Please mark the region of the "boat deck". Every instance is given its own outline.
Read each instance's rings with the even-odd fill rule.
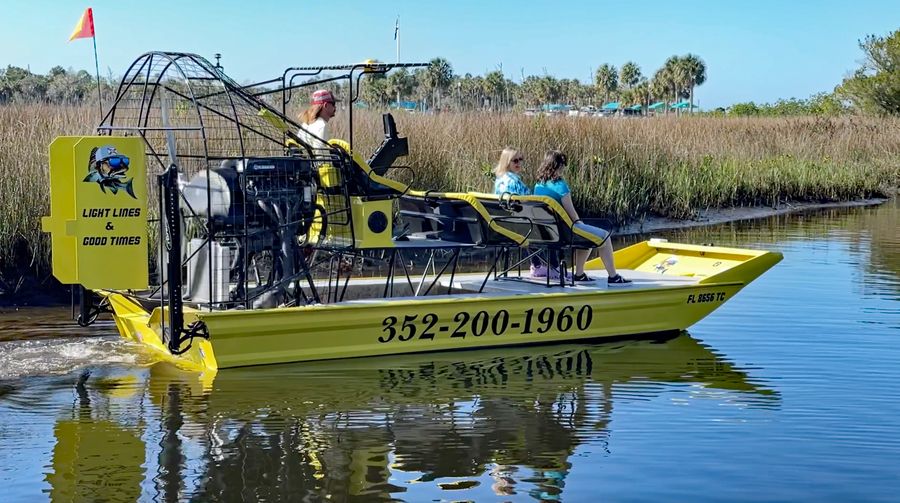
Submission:
[[[620,274],[633,281],[631,285],[619,287],[608,287],[606,270],[586,270],[587,274],[596,280],[592,282],[582,282],[572,285],[560,286],[557,280],[549,287],[544,278],[531,278],[527,276],[503,278],[497,280],[489,279],[485,285],[483,292],[477,293],[485,277],[485,272],[456,274],[453,281],[453,295],[431,293],[426,297],[432,299],[473,295],[484,296],[498,296],[558,293],[571,293],[591,291],[624,291],[666,287],[688,286],[696,283],[700,278],[621,269]],[[383,285],[384,278],[357,278],[350,281],[351,286],[370,286]],[[376,298],[359,298],[345,301],[345,303],[382,303],[386,299],[380,297]],[[403,300],[424,299],[424,296],[404,296],[392,296],[391,300]],[[437,283],[446,290],[450,285],[449,275],[445,275]],[[427,277],[426,284],[432,281],[434,277]]]
[[[559,291],[609,290],[619,290],[653,288],[669,286],[683,286],[696,283],[698,278],[622,269],[618,272],[626,278],[632,280],[632,285],[609,287],[607,283],[607,274],[605,270],[586,270],[587,275],[595,279],[591,282],[578,282],[574,285],[568,284],[564,286],[559,286],[559,280],[552,280],[549,287],[545,278],[531,278],[526,275],[496,280],[489,280],[485,287],[484,292],[502,292],[507,294],[522,293],[545,293]],[[483,274],[468,275],[464,273],[454,278],[453,289],[478,290],[484,278]],[[440,283],[444,286],[449,286],[449,277]]]

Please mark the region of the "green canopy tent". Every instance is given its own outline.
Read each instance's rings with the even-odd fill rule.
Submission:
[[[652,104],[648,106],[648,110],[657,110],[666,106],[665,102],[660,101]]]
[[[601,107],[602,110],[618,110],[619,108],[619,102],[611,102],[606,104]]]
[[[671,109],[684,109],[697,108],[699,107],[695,105],[692,107],[690,103],[686,101],[681,101],[670,106]]]
[[[627,108],[629,109],[627,110],[637,111],[641,110],[643,105],[637,104]]]
[[[415,110],[417,107],[417,103],[413,101],[401,101],[399,102],[395,101],[390,103],[390,108],[400,108],[404,109],[408,111],[411,110]]]
[[[568,111],[571,107],[568,105],[553,103],[545,104],[541,107],[543,111],[548,112],[563,112]]]

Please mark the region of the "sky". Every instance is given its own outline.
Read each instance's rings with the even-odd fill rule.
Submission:
[[[857,42],[869,34],[884,36],[900,27],[900,0],[777,0],[730,1],[698,0],[629,2],[604,0],[535,1],[463,0],[448,1],[332,0],[319,2],[271,0],[242,1],[228,0],[95,0],[86,3],[70,0],[5,0],[3,12],[7,21],[0,33],[0,67],[14,64],[42,74],[54,66],[94,71],[91,39],[67,41],[85,8],[93,7],[101,74],[120,76],[141,53],[153,50],[194,52],[213,60],[213,53],[221,53],[224,70],[237,81],[249,83],[279,76],[285,67],[352,63],[371,58],[389,62],[397,60],[393,29],[399,15],[400,55],[404,62],[425,62],[435,57],[448,58],[456,74],[481,74],[500,68],[508,78],[520,83],[523,75],[545,75],[590,81],[595,68],[606,62],[619,67],[628,60],[636,62],[648,78],[672,55],[696,54],[706,62],[708,81],[695,91],[695,100],[704,110],[743,101],[768,102],[831,90],[864,59]]]

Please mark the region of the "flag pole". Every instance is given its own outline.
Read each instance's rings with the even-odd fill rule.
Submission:
[[[98,96],[98,102],[100,117],[100,121],[103,122],[102,96],[101,89],[101,84],[99,70],[99,64],[97,51],[96,40],[96,36],[94,33],[93,40],[93,45],[95,60],[95,65],[97,82]]]
[[[92,8],[88,7],[84,12],[76,25],[75,29],[69,39],[70,42],[75,39],[82,38],[92,38],[95,62],[98,96],[98,104],[101,123],[103,119],[102,96],[101,83],[99,69],[99,62],[97,50],[95,29],[94,25]]]
[[[400,62],[399,36],[399,15],[398,15],[395,22],[395,31],[394,35],[396,46],[396,63],[399,64]],[[401,107],[400,99],[401,101],[401,95],[399,87],[397,89],[397,106]]]

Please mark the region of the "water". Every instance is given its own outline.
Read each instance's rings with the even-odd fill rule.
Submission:
[[[111,323],[81,330],[67,321],[68,309],[0,312],[0,482],[4,501],[345,500],[612,501],[896,501],[900,480],[900,204],[892,202],[880,207],[828,211],[668,233],[668,239],[774,249],[784,253],[785,260],[687,333],[670,340],[499,349],[224,370],[211,383],[161,366],[115,335]]]

